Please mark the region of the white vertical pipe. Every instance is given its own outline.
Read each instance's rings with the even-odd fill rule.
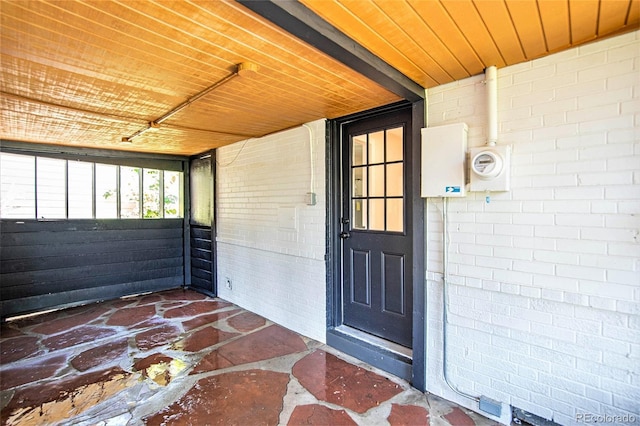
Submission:
[[[497,68],[494,66],[488,66],[485,71],[485,77],[487,93],[487,106],[488,132],[487,145],[492,146],[496,145],[498,138],[498,126],[497,103]]]
[[[424,118],[425,128],[429,127],[429,106],[428,89],[424,88]]]

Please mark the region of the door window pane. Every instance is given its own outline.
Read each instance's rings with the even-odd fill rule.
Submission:
[[[366,135],[353,136],[352,147],[352,165],[354,166],[363,165],[367,164],[367,140]]]
[[[352,161],[351,167],[352,229],[398,232],[404,232],[404,127],[399,127],[393,128],[352,137],[351,141]]]
[[[369,213],[369,229],[374,230],[385,231],[385,199],[368,199],[370,208]]]
[[[160,195],[160,171],[152,169],[143,169],[143,218],[161,218]]]
[[[401,232],[404,230],[403,225],[404,220],[403,209],[403,199],[399,198],[392,198],[387,200],[386,221],[387,231]]]
[[[117,178],[118,167],[114,165],[99,164],[95,164],[96,192],[95,198],[96,204],[96,218],[118,218],[118,206],[117,199],[118,195]]]
[[[386,185],[386,196],[403,196],[403,165],[404,164],[400,163],[387,164]]]
[[[37,218],[52,219],[62,219],[66,218],[66,160],[36,157],[37,203]]]
[[[367,218],[367,199],[353,199],[352,213],[353,229],[367,229],[368,225]]]
[[[35,218],[35,157],[2,153],[0,153],[0,218],[20,219]]]
[[[369,191],[368,196],[373,197],[383,197],[385,189],[385,179],[384,172],[385,166],[383,165],[369,167]]]
[[[182,172],[164,171],[164,218],[178,218],[183,216],[182,208],[180,203],[182,190]]]
[[[352,191],[353,197],[365,197],[367,194],[367,176],[365,167],[353,168],[353,182]]]
[[[68,187],[69,207],[68,218],[93,218],[93,163],[73,161],[68,161]]]
[[[212,189],[213,181],[213,172],[210,158],[205,158],[191,161],[191,188],[191,221],[195,224],[205,226],[211,226],[213,219]]]
[[[384,131],[378,131],[380,132],[370,133],[369,136],[369,156],[368,163],[371,164],[380,163],[384,162],[384,157],[385,153],[384,148]]]
[[[137,168],[120,166],[120,193],[121,197],[120,202],[120,218],[140,218],[140,174],[143,169]]]
[[[386,162],[403,161],[403,129],[401,126],[400,128],[390,129],[386,131],[387,138],[386,143]]]

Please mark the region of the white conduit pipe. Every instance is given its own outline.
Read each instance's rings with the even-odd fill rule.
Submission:
[[[311,170],[310,181],[310,193],[315,193],[315,170],[314,172],[315,164],[314,160],[313,139],[313,132],[311,127],[307,124],[303,124],[303,128],[304,127],[308,130],[309,136],[309,144],[310,166]]]
[[[468,394],[459,390],[457,387],[450,382],[447,372],[447,341],[448,309],[448,243],[449,239],[448,232],[448,220],[447,216],[448,204],[448,198],[443,196],[443,210],[442,214],[443,228],[443,291],[442,318],[443,326],[442,330],[443,334],[443,378],[448,387],[457,394],[466,398],[479,402],[481,397]],[[498,138],[497,94],[497,69],[494,65],[486,68],[485,73],[485,78],[487,98],[487,118],[488,130],[487,145],[492,146],[496,145]]]
[[[488,66],[485,71],[485,77],[487,97],[487,110],[488,130],[487,145],[492,146],[496,145],[498,138],[498,126],[497,103],[497,68],[494,66]]]
[[[456,386],[451,383],[448,377],[447,370],[447,331],[448,317],[447,313],[448,309],[448,270],[447,266],[448,262],[448,244],[449,240],[448,233],[448,220],[447,216],[448,204],[448,198],[443,196],[443,209],[442,213],[443,229],[443,244],[442,248],[443,252],[443,289],[442,320],[443,324],[442,329],[443,335],[442,339],[443,345],[442,353],[443,351],[443,378],[448,387],[460,396],[479,402],[481,398],[471,395],[459,390]]]
[[[217,88],[221,86],[236,77],[246,73],[247,72],[257,72],[258,66],[249,62],[244,62],[237,65],[235,71],[218,81],[208,87],[158,118],[149,122],[147,126],[137,131],[128,137],[123,137],[121,142],[131,142],[136,137],[151,129],[156,129],[160,127],[160,124],[187,107],[192,103],[198,100]]]

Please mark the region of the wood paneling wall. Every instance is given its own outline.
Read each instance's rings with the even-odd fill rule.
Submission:
[[[120,297],[126,295],[179,287],[184,284],[183,219],[131,220],[90,220],[45,221],[27,220],[23,221],[7,220],[0,221],[0,309],[2,317],[60,306]]]

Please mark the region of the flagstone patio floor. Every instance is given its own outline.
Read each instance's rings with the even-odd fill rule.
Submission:
[[[496,425],[493,421],[437,397],[419,392],[404,381],[367,365],[320,343],[302,336],[228,302],[187,290],[173,290],[51,312],[3,323],[0,336],[0,424],[5,425],[274,425]]]

